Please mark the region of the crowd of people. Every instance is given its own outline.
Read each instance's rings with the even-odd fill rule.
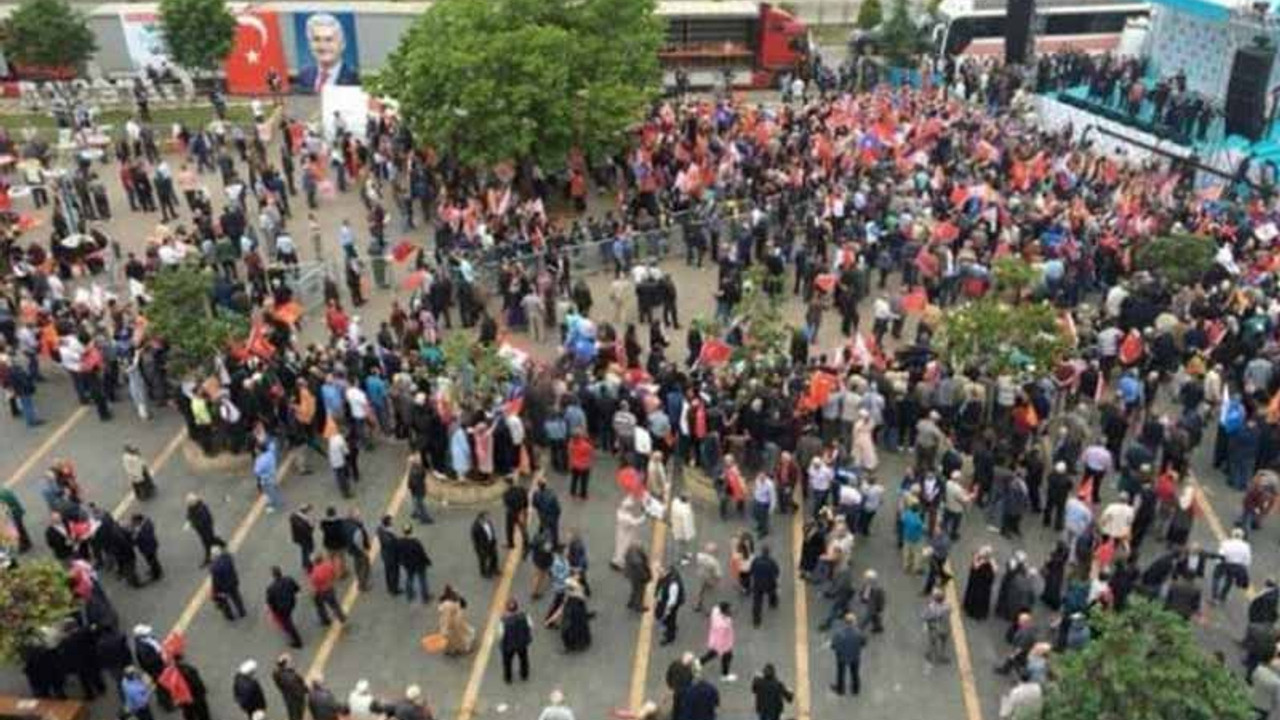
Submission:
[[[609,159],[571,158],[563,177],[522,170],[481,175],[425,150],[388,114],[331,141],[291,120],[182,136],[174,180],[188,207],[158,189],[163,224],[143,254],[124,253],[128,296],[65,290],[76,268],[9,236],[0,374],[16,415],[35,425],[34,389],[56,361],[104,421],[122,384],[140,415],[173,404],[205,450],[249,453],[269,512],[289,510],[278,485],[287,452],[305,473],[317,461],[333,473],[335,500],[320,514],[307,505],[288,512],[299,568],[274,567],[264,601],[291,647],[304,643],[292,617],[299,594],[310,593],[320,623],[346,622],[334,588],[348,572],[367,590],[376,537],[387,591],[438,607],[434,648],[453,657],[475,649],[466,600],[447,582],[431,594],[429,482],[504,482],[501,525],[480,512],[469,530],[481,577],[497,576],[499,548],[522,549],[534,569],[528,603],[512,600],[500,622],[504,680],[529,678],[528,649],[539,627],[555,628],[565,652],[591,652],[593,616],[585,537],[563,528],[555,475],[571,475],[571,496],[587,498],[603,466],[622,489],[610,565],[629,586],[629,610],[656,614],[663,644],[678,642],[684,605],[708,613],[706,641],[666,668],[666,692],[643,713],[678,720],[712,720],[732,681],[737,619],[749,607],[753,633],[777,605],[782,571],[771,547],[775,514],[804,513],[799,570],[824,596],[836,695],[859,694],[862,652],[892,612],[919,614],[927,660],[946,663],[951,613],[1008,622],[1006,717],[1036,717],[1057,656],[1089,643],[1088,611],[1120,611],[1141,594],[1189,618],[1205,612],[1204,577],[1214,604],[1251,581],[1250,535],[1275,502],[1279,420],[1272,200],[1213,197],[1192,191],[1190,178],[1159,164],[1123,164],[1005,112],[1019,80],[999,72],[982,89],[951,93],[959,83],[848,94],[827,88],[776,107],[698,98],[657,104],[624,151]],[[162,574],[153,522],[142,512],[122,523],[79,487],[73,465],[58,462],[43,481],[46,545],[65,567],[83,606],[50,641],[30,646],[23,665],[35,696],[61,696],[71,675],[88,697],[104,692],[106,671],[133,717],[149,718],[152,703],[206,719],[206,690],[180,635],[161,638],[142,623],[127,637],[97,575],[109,571],[140,587],[139,554],[152,580]],[[948,361],[936,311],[990,292],[993,263],[1019,257],[1036,271],[1026,295],[1057,307],[1068,349],[1053,367]],[[169,377],[166,340],[147,333],[147,286],[157,274],[190,262],[209,272],[213,305],[251,316],[256,338],[218,358],[209,377]],[[289,314],[295,191],[311,209],[334,194],[357,192],[366,210],[367,247],[347,221],[330,240],[312,217],[306,227],[315,255],[342,263],[347,293],[329,279],[322,341],[304,345]],[[344,702],[319,677],[301,678],[284,654],[272,674],[291,720],[380,713],[403,720],[432,716],[419,686],[383,704],[362,684]],[[360,481],[360,454],[393,437],[408,445],[413,523],[380,517],[373,529],[341,502]],[[1212,431],[1215,463],[1244,498],[1235,530],[1212,550],[1191,539],[1201,501],[1190,458]],[[184,515],[202,545],[216,607],[233,623],[247,615],[237,567],[207,504],[193,493]],[[1181,287],[1133,266],[1132,251],[1159,235],[1193,231],[1218,247],[1214,264]],[[94,165],[83,162],[52,186],[52,246],[95,228]],[[1058,537],[1045,562],[980,550],[959,579],[951,548],[976,525],[989,525],[1017,543],[1032,522]],[[416,293],[375,323],[363,323],[365,257],[413,263]],[[716,273],[715,308],[679,308],[674,283],[645,261],[652,248],[680,241],[688,264]],[[1277,688],[1275,588],[1250,600],[1247,672],[1258,688]],[[140,135],[117,146],[121,182],[142,214],[169,171]],[[571,268],[575,245],[600,237],[616,272],[607,313]],[[716,494],[721,518],[744,523],[728,548],[698,541],[691,484],[702,482]],[[591,183],[613,190],[619,202],[604,216],[565,224],[545,209],[557,189],[584,205]],[[760,667],[750,686],[761,720],[779,720],[792,693],[773,666]],[[804,303],[804,326],[779,330],[745,309],[761,295]],[[856,537],[894,532],[903,568],[868,568],[856,550]],[[267,706],[253,659],[236,675],[234,699],[250,718]],[[390,247],[388,206],[412,229],[421,217],[434,231],[428,244]],[[516,332],[560,336],[554,361],[538,362],[509,342]],[[883,590],[888,572],[922,574],[919,610]],[[642,530],[656,517],[670,521],[674,553],[650,558]],[[23,505],[10,491],[1,497],[16,550],[30,548]],[[143,502],[154,480],[136,452],[125,451],[123,468]],[[685,329],[686,356],[672,356],[666,332]],[[963,608],[951,608],[943,588],[963,579]],[[885,455],[903,455],[906,472],[885,477]],[[573,717],[559,695],[544,718]],[[1272,712],[1277,697],[1258,692],[1259,712]],[[217,171],[225,197],[201,190]],[[531,605],[551,594],[544,615],[533,619]],[[460,355],[447,339],[458,332],[468,339]],[[820,332],[833,309],[841,330]]]

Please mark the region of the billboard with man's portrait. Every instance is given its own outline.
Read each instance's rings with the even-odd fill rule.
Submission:
[[[293,15],[298,62],[298,78],[295,88],[304,92],[319,93],[323,87],[359,85],[358,49],[354,14],[347,12],[298,12]]]

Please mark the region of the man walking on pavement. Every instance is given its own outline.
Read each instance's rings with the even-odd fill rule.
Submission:
[[[685,600],[685,591],[682,579],[674,564],[667,567],[666,571],[660,578],[657,585],[655,595],[655,614],[657,618],[663,625],[663,635],[659,645],[666,646],[674,641],[678,630],[677,623],[679,610]]]
[[[488,512],[480,511],[471,527],[471,539],[479,564],[479,571],[482,578],[490,578],[499,574],[498,539],[495,526],[488,516]]]
[[[163,577],[163,569],[158,559],[158,541],[153,522],[145,516],[136,512],[130,519],[130,537],[135,547],[148,566],[149,582],[157,581]]]
[[[866,642],[865,635],[858,629],[856,617],[852,612],[845,616],[844,625],[835,632],[830,641],[830,645],[835,656],[836,664],[836,682],[830,688],[838,695],[844,696],[846,690],[846,674],[849,678],[849,689],[854,696],[860,694],[860,665],[861,653]]]
[[[432,563],[422,542],[413,536],[413,525],[404,525],[403,534],[396,542],[396,553],[405,577],[405,594],[410,603],[415,600],[415,586],[421,595],[422,604],[427,604],[431,598],[427,576],[427,569]]]
[[[210,567],[211,588],[213,600],[226,619],[230,621],[244,618],[246,613],[239,585],[239,578],[232,556],[221,546],[215,546],[212,551],[213,558]]]
[[[768,598],[770,608],[776,608],[778,604],[777,582],[780,576],[780,569],[776,561],[772,558],[770,549],[768,545],[761,545],[758,553],[752,561],[749,570],[751,590],[753,597],[752,609],[753,627],[761,626],[764,599]]]
[[[272,675],[273,680],[283,699],[288,720],[303,720],[306,710],[308,691],[305,681],[292,665],[292,657],[286,653],[279,657]]]
[[[312,506],[308,503],[303,505],[291,514],[289,520],[291,541],[299,548],[301,560],[301,566],[305,573],[310,571],[312,563],[311,559],[315,549],[315,523],[311,516]]]
[[[300,591],[298,583],[291,577],[283,574],[282,570],[277,566],[273,566],[271,570],[272,580],[266,591],[266,604],[271,614],[272,618],[289,639],[292,648],[301,648],[303,644],[300,636],[292,617],[292,613],[296,606],[296,598]]]
[[[384,515],[376,532],[381,554],[387,590],[390,595],[395,596],[400,593],[400,562],[396,552],[398,539],[393,526],[393,517],[389,515]]]
[[[346,617],[336,597],[335,587],[337,580],[337,571],[332,559],[317,555],[312,562],[312,567],[308,576],[312,591],[313,599],[321,624],[328,627],[331,623],[330,610],[337,617],[340,622],[346,622]]]

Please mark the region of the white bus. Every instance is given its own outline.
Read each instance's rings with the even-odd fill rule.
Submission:
[[[1150,3],[1119,0],[1037,0],[1033,25],[1036,53],[1048,53],[1065,49],[1074,49],[1094,53],[1128,50],[1135,42],[1125,37],[1127,31],[1133,38],[1140,25],[1136,20],[1145,21],[1150,11]],[[934,35],[939,52],[945,55],[1003,55],[1007,15],[1007,0],[943,0],[939,8],[942,20]]]

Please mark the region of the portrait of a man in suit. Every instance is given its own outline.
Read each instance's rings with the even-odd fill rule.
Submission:
[[[298,74],[298,86],[305,91],[319,93],[323,87],[335,85],[359,85],[358,70],[348,60],[348,41],[343,23],[332,13],[315,13],[306,18],[304,29],[305,33],[305,46],[309,56],[301,59],[303,63]]]

